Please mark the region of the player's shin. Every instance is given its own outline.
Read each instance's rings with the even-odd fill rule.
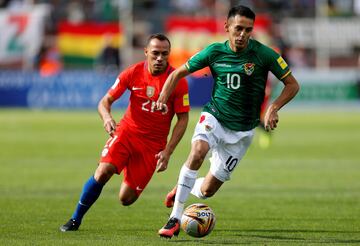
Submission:
[[[81,223],[82,218],[91,206],[97,199],[99,197],[103,187],[103,184],[98,183],[92,175],[87,182],[85,184],[79,201],[75,211],[72,217],[72,219],[76,220],[79,223]]]
[[[184,205],[194,185],[197,175],[198,170],[192,170],[187,167],[184,164],[181,170],[178,181],[178,185],[173,209],[171,214],[170,217],[174,217],[180,220],[181,220],[182,212],[183,214]]]

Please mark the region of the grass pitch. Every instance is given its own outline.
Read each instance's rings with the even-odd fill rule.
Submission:
[[[115,175],[105,187],[101,196],[85,217],[79,232],[61,233],[57,228],[69,219],[78,200],[83,184],[94,171],[102,148],[107,138],[96,111],[60,111],[36,111],[1,109],[0,114],[0,245],[320,245],[336,244],[341,245],[360,245],[360,112],[300,112],[286,111],[280,112],[280,126],[273,134],[270,149],[260,149],[257,136],[247,154],[230,179],[213,198],[203,201],[191,197],[188,203],[205,202],[215,211],[217,222],[214,231],[203,239],[192,238],[181,232],[178,238],[168,240],[160,239],[156,232],[167,220],[170,210],[163,206],[164,196],[175,184],[179,170],[187,155],[190,141],[199,111],[192,111],[190,124],[186,135],[173,155],[168,170],[160,174],[156,174],[138,201],[130,207],[122,207],[116,199],[122,178]],[[205,161],[200,173],[205,175],[209,164]]]

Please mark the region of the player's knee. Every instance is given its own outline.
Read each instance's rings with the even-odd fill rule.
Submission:
[[[208,189],[204,189],[206,190],[201,190],[202,195],[206,198],[212,197],[216,192],[216,190]]]
[[[204,160],[209,149],[209,144],[203,141],[196,141],[192,146],[192,147],[188,160],[189,165],[190,169],[196,170],[200,168]]]
[[[191,169],[199,169],[202,164],[204,160],[205,156],[201,151],[197,150],[193,150],[189,158],[189,165]]]
[[[119,196],[119,203],[120,201],[121,205],[126,206],[128,206],[132,204],[136,201],[137,198],[131,197]]]
[[[100,164],[96,170],[94,176],[95,180],[100,183],[105,184],[112,176],[115,172],[115,167],[110,164]]]

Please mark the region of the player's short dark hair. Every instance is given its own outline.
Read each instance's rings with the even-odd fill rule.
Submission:
[[[256,16],[254,12],[249,8],[245,6],[241,5],[238,5],[231,8],[228,13],[227,19],[229,19],[238,15],[246,17],[255,21],[255,16]]]
[[[169,44],[169,48],[171,48],[171,43],[167,36],[161,33],[157,33],[150,35],[147,40],[146,45],[147,47],[151,41],[151,40],[156,39],[161,40],[159,41],[164,41],[166,40]]]

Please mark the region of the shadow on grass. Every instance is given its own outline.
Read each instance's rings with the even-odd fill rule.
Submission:
[[[190,238],[192,237],[183,238],[161,239],[161,241],[169,243],[183,245],[181,244],[212,245],[240,245],[261,244],[274,243],[274,244],[281,243],[290,245],[293,244],[299,244],[304,245],[312,243],[319,244],[360,244],[360,239],[356,239],[360,234],[360,230],[349,231],[351,230],[312,230],[280,229],[229,229],[227,230],[217,230],[212,233],[221,234],[220,238],[216,235],[211,235],[210,237],[200,238]],[[129,229],[120,229],[119,231],[125,233],[137,231],[138,232],[153,232],[153,230],[142,228],[136,229],[133,228]],[[321,235],[321,238],[317,238],[309,234],[320,234],[322,233],[327,234],[325,235]],[[343,234],[352,234],[353,237],[357,235],[355,239],[348,239],[349,237]],[[85,230],[87,235],[92,230]],[[302,235],[296,235],[300,233]],[[327,236],[328,234],[333,236]],[[278,235],[283,234],[285,235]]]
[[[360,235],[358,230],[353,231],[345,230],[307,230],[285,229],[246,229],[242,230],[218,230],[218,232],[235,232],[234,236],[242,237],[247,239],[252,238],[262,239],[267,240],[284,242],[313,243],[327,244],[331,243],[350,244],[360,243],[360,239],[354,239],[332,238],[328,238],[324,237],[320,238],[302,237],[296,236],[268,235],[264,235],[264,234],[281,233],[288,233],[292,234],[301,233],[315,233],[338,234],[353,234]],[[265,233],[263,234],[258,234],[260,233]],[[254,242],[253,240],[250,241]]]

